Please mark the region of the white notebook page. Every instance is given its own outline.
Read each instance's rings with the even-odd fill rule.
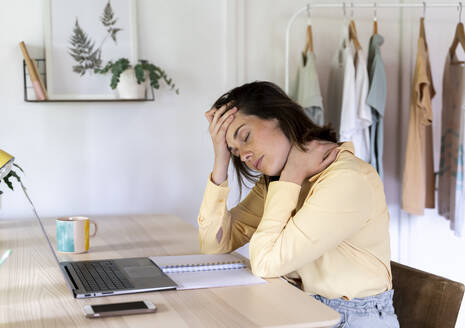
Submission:
[[[149,258],[155,263],[174,281],[178,284],[178,290],[216,287],[220,287],[266,283],[266,281],[252,274],[248,266],[247,260],[233,254],[208,254],[206,255],[161,256]]]

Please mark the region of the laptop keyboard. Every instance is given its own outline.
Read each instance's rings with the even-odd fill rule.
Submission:
[[[120,290],[133,288],[133,286],[126,278],[118,268],[117,266],[110,261],[100,261],[98,262],[80,262],[70,263],[87,291]]]

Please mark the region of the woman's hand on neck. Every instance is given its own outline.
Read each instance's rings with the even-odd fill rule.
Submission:
[[[336,158],[338,151],[338,144],[329,141],[319,140],[313,140],[304,144],[304,151],[298,145],[293,145],[290,149],[286,163],[280,175],[280,181],[292,182],[302,186],[304,180],[326,169],[329,165],[333,163]]]

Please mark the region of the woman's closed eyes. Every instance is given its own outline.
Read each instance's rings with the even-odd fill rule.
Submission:
[[[240,157],[239,153],[238,152],[237,148],[234,148],[228,147],[229,150],[232,155],[236,157]],[[242,142],[245,143],[249,140],[250,134],[250,130],[243,138]]]
[[[249,131],[244,139],[244,142],[247,142],[249,138],[250,134],[250,131]]]

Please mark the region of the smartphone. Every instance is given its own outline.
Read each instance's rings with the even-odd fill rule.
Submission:
[[[88,305],[84,306],[84,312],[86,317],[91,318],[95,318],[113,316],[127,315],[143,313],[151,313],[156,311],[156,307],[151,301],[145,300],[141,301],[118,303],[104,304],[92,305]]]

